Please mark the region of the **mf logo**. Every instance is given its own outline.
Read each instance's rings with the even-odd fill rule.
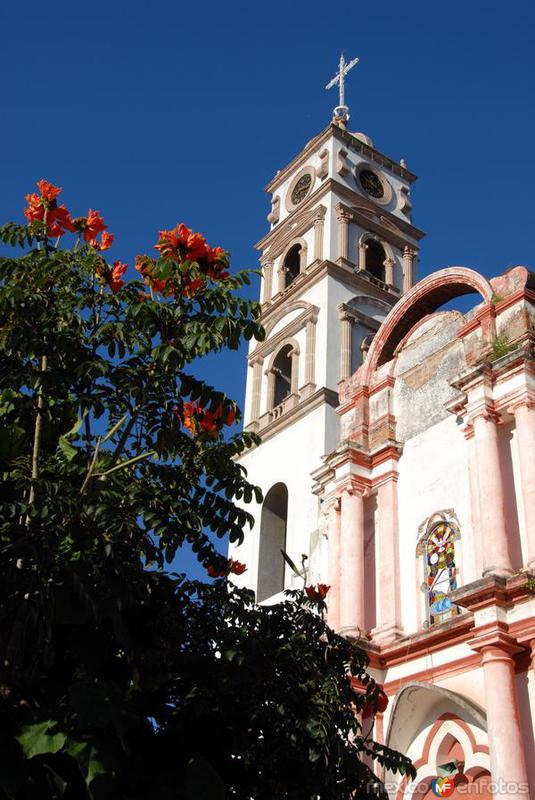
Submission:
[[[433,780],[431,786],[433,793],[440,798],[448,798],[453,792],[455,788],[454,777],[452,776],[443,776],[445,777],[440,777]]]

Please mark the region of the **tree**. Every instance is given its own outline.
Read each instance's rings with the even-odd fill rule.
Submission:
[[[0,525],[0,799],[95,798],[334,798],[383,792],[361,756],[368,752],[389,768],[411,773],[410,761],[369,740],[359,725],[358,712],[382,703],[382,692],[366,672],[367,657],[360,647],[330,631],[324,620],[326,586],[311,587],[270,608],[257,608],[252,592],[235,588],[228,577],[247,568],[217,553],[213,537],[240,541],[253,518],[234,501],[262,500],[260,490],[250,484],[234,457],[260,440],[252,433],[223,434],[240,414],[234,402],[187,371],[196,358],[225,347],[236,349],[243,338],[263,338],[258,305],[235,294],[250,280],[247,271],[230,276],[228,255],[182,225],[159,234],[158,257],[140,256],[135,261],[142,280],[125,282],[126,263],[108,264],[103,254],[113,239],[98,211],[74,219],[58,200],[59,188],[40,180],[39,193],[28,195],[27,226],[10,223],[0,229],[0,240],[18,251],[0,259]],[[191,581],[168,567],[187,542],[214,582]],[[77,238],[71,250],[59,246],[69,232]]]

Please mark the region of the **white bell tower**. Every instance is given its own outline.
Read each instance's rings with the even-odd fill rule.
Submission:
[[[265,190],[271,195],[270,230],[258,244],[263,274],[261,289],[262,321],[267,334],[264,342],[252,342],[249,353],[244,426],[262,437],[261,445],[245,453],[240,460],[252,482],[263,488],[264,504],[246,506],[255,516],[256,524],[240,547],[231,546],[229,554],[247,564],[248,570],[236,582],[254,589],[260,602],[277,598],[283,588],[292,587],[292,571],[285,565],[279,550],[284,549],[297,564],[306,553],[313,578],[318,569],[321,544],[318,532],[319,499],[312,493],[311,472],[321,466],[323,455],[334,451],[339,441],[338,384],[360,366],[375,333],[394,303],[415,283],[415,262],[422,233],[411,222],[410,186],[416,178],[405,166],[380,153],[367,135],[348,131],[349,110],[344,104],[344,77],[357,60],[346,64],[342,57],[337,74],[328,86],[339,85],[340,102],[329,125],[271,180]]]

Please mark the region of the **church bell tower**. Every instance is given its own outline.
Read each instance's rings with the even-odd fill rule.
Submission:
[[[255,515],[255,526],[239,547],[231,546],[230,554],[247,564],[248,570],[237,582],[255,590],[258,602],[279,599],[280,591],[293,585],[293,575],[281,556],[281,548],[298,564],[305,553],[312,573],[321,556],[318,529],[319,500],[312,492],[311,472],[321,466],[323,455],[335,450],[339,440],[338,385],[361,365],[376,331],[394,304],[415,283],[415,265],[422,232],[412,225],[410,188],[416,177],[402,161],[395,161],[379,152],[368,135],[349,131],[349,110],[344,104],[344,77],[358,59],[348,64],[341,58],[338,72],[327,88],[337,84],[341,99],[328,126],[305,145],[299,154],[269,182],[266,189],[271,198],[270,229],[258,244],[263,276],[261,286],[262,322],[267,335],[264,341],[250,344],[244,419],[245,428],[259,433],[263,442],[240,457],[251,482],[263,488],[264,504],[247,507]]]

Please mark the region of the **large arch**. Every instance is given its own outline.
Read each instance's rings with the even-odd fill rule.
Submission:
[[[390,717],[386,739],[387,745],[410,756],[418,773],[414,782],[404,777],[399,783],[395,794],[396,800],[430,800],[434,797],[431,787],[432,780],[438,776],[440,766],[449,766],[449,762],[459,759],[459,778],[462,783],[477,785],[459,791],[460,795],[480,792],[481,800],[491,800],[484,783],[490,779],[490,763],[486,717],[481,708],[463,696],[442,687],[415,681],[404,686],[396,697]],[[452,800],[462,800],[456,790]]]
[[[417,283],[392,309],[383,323],[370,348],[363,370],[362,384],[369,385],[375,369],[393,358],[397,347],[410,330],[419,320],[433,312],[450,300],[466,294],[479,293],[487,304],[492,302],[493,292],[491,284],[486,278],[475,271],[466,267],[454,266],[435,272]]]
[[[258,570],[257,601],[261,602],[284,590],[284,561],[281,551],[286,549],[286,534],[288,507],[288,489],[284,483],[280,482],[273,485],[266,494],[263,504],[261,515]]]

